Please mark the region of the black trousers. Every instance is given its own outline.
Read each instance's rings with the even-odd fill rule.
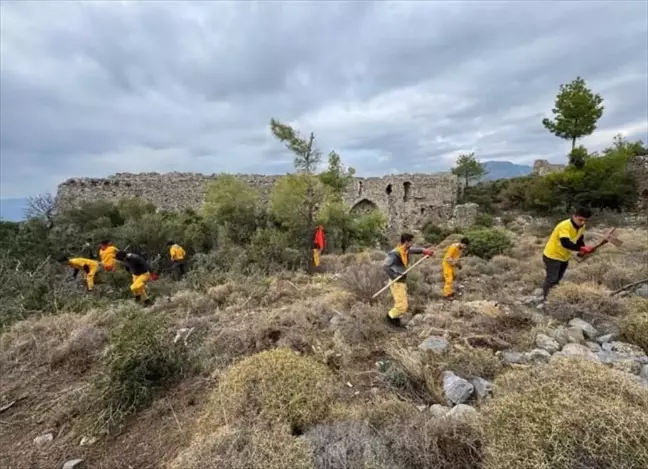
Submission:
[[[173,261],[172,266],[172,273],[174,280],[180,280],[182,277],[186,272],[186,261],[184,260],[181,260],[177,261]]]
[[[543,287],[543,297],[546,298],[551,288],[552,288],[559,284],[563,277],[568,266],[568,262],[551,259],[543,255],[543,261],[545,265],[546,275]]]

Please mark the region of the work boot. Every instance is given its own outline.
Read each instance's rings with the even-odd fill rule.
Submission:
[[[151,299],[149,298],[147,298],[143,303],[144,306],[147,307],[152,305],[153,304]]]
[[[404,328],[404,326],[402,323],[400,318],[393,318],[387,314],[386,314],[385,318],[387,323],[392,327],[397,328]]]
[[[137,294],[134,298],[134,302],[139,303],[140,303],[141,299],[142,298],[138,295]]]

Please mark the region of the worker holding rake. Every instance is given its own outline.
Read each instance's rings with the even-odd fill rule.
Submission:
[[[383,265],[384,269],[391,281],[389,286],[394,300],[394,307],[387,313],[386,320],[391,326],[398,327],[402,327],[400,317],[408,311],[408,300],[407,293],[406,276],[408,269],[410,254],[422,254],[427,257],[434,255],[432,250],[421,247],[413,247],[414,236],[408,232],[401,235],[400,242],[395,248],[388,253]]]

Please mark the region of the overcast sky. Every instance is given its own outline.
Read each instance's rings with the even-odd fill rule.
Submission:
[[[549,116],[558,86],[580,75],[605,99],[605,112],[594,135],[582,141],[591,151],[608,145],[616,133],[623,132],[630,138],[648,140],[648,9],[646,1],[506,2],[236,2],[55,2],[2,1],[0,6],[1,38],[0,106],[1,198],[22,197],[56,189],[58,183],[70,177],[101,177],[117,172],[173,171],[283,173],[291,169],[292,157],[269,133],[269,120],[273,116],[306,132],[314,130],[324,155],[334,148],[360,175],[447,170],[459,152],[474,151],[480,159],[531,163],[536,157],[562,162],[570,144],[551,135],[541,126],[541,118]]]

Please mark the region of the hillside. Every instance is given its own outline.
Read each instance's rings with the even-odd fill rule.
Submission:
[[[403,331],[391,328],[382,320],[392,301],[388,292],[374,301],[370,297],[386,283],[379,265],[385,253],[378,251],[323,256],[320,271],[313,275],[287,270],[266,274],[238,274],[216,269],[216,253],[195,257],[186,279],[174,283],[166,274],[151,285],[155,305],[145,309],[113,291],[127,288],[129,279],[102,273],[94,297],[84,300],[73,282],[56,286],[81,301],[76,312],[23,315],[0,334],[0,361],[3,365],[0,393],[0,467],[9,469],[58,468],[77,457],[92,469],[194,469],[203,468],[262,469],[425,469],[648,468],[648,304],[645,288],[610,297],[611,290],[648,276],[645,227],[619,230],[622,247],[607,246],[582,263],[572,262],[563,281],[541,308],[535,296],[544,276],[541,253],[550,225],[517,221],[502,228],[514,243],[493,257],[466,256],[457,277],[462,293],[455,301],[442,300],[440,254],[459,235],[453,235],[439,243],[437,254],[409,276],[410,308]],[[605,227],[592,228],[592,238],[604,232]]]
[[[529,165],[521,165],[506,161],[485,161],[484,163],[487,173],[481,180],[488,181],[502,179],[506,179],[530,175],[533,168]]]

